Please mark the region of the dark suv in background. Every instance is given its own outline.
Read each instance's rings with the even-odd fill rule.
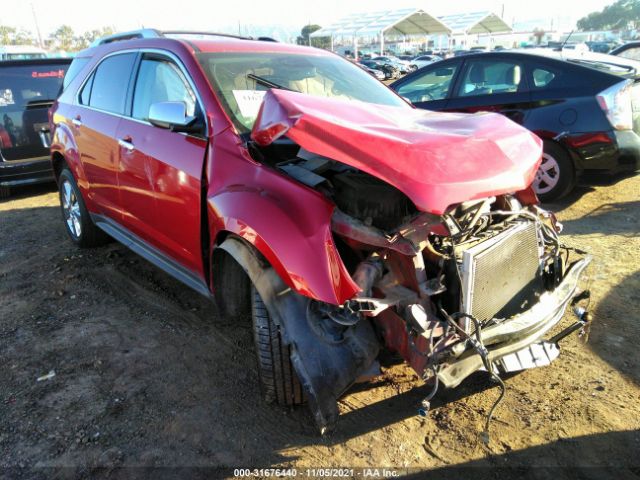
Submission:
[[[508,52],[471,54],[442,61],[423,68],[393,83],[390,87],[419,108],[442,111],[475,112],[482,111],[499,112],[537,134],[544,142],[543,161],[533,184],[540,200],[547,201],[561,197],[571,190],[580,174],[590,172],[613,174],[636,171],[640,166],[640,90],[636,82],[640,76],[640,63],[605,55],[594,54],[588,58],[563,58],[566,52]]]
[[[62,89],[64,78],[72,59],[33,59],[0,62],[0,199],[9,196],[11,187],[49,181],[54,179],[50,163],[49,150],[49,136],[48,111]]]

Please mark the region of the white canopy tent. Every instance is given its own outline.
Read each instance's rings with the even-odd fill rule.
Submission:
[[[488,34],[490,38],[492,34],[496,33],[511,32],[512,28],[499,16],[489,11],[475,12],[462,14],[442,16],[437,18],[452,30],[453,35],[464,35],[465,40],[468,35],[479,34]]]
[[[326,37],[331,37],[331,47],[333,51],[333,41],[335,37],[344,36],[349,36],[353,38],[354,52],[357,60],[358,43],[358,37],[371,36],[379,36],[380,42],[380,54],[384,55],[384,38],[386,34],[393,34],[407,36],[443,34],[450,34],[452,30],[437,18],[420,9],[409,8],[366,13],[353,14],[342,18],[334,23],[311,34],[311,38]]]

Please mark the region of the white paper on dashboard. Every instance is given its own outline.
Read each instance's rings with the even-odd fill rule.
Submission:
[[[241,113],[244,117],[253,118],[257,116],[259,109],[264,97],[266,90],[232,90],[233,94]]]

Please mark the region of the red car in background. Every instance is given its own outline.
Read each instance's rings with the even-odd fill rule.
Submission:
[[[333,427],[338,417],[337,400],[359,377],[376,371],[378,354],[383,347],[399,352],[432,389],[423,406],[441,385],[454,387],[483,366],[498,382],[500,373],[547,364],[558,355],[558,340],[585,324],[584,316],[551,339],[547,335],[579,293],[578,280],[590,260],[560,244],[555,216],[539,208],[530,186],[541,158],[541,141],[532,134],[498,114],[444,114],[417,110],[354,64],[323,50],[219,35],[146,30],[108,37],[76,57],[72,67],[78,72],[51,110],[51,157],[59,187],[64,224],[71,239],[81,247],[95,246],[111,236],[205,296],[215,297],[224,316],[252,319],[261,385],[266,398],[287,406],[307,401],[321,432]]]

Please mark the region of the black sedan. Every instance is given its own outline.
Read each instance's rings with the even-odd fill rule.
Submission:
[[[390,87],[419,108],[434,110],[468,112],[489,111],[502,113],[540,136],[544,142],[544,155],[533,187],[542,201],[547,201],[561,197],[570,191],[582,172],[616,173],[637,171],[640,167],[640,85],[640,64],[628,61],[607,63],[606,59],[563,58],[561,53],[550,52],[544,55],[520,52],[492,52],[452,58],[423,68],[393,83]]]

